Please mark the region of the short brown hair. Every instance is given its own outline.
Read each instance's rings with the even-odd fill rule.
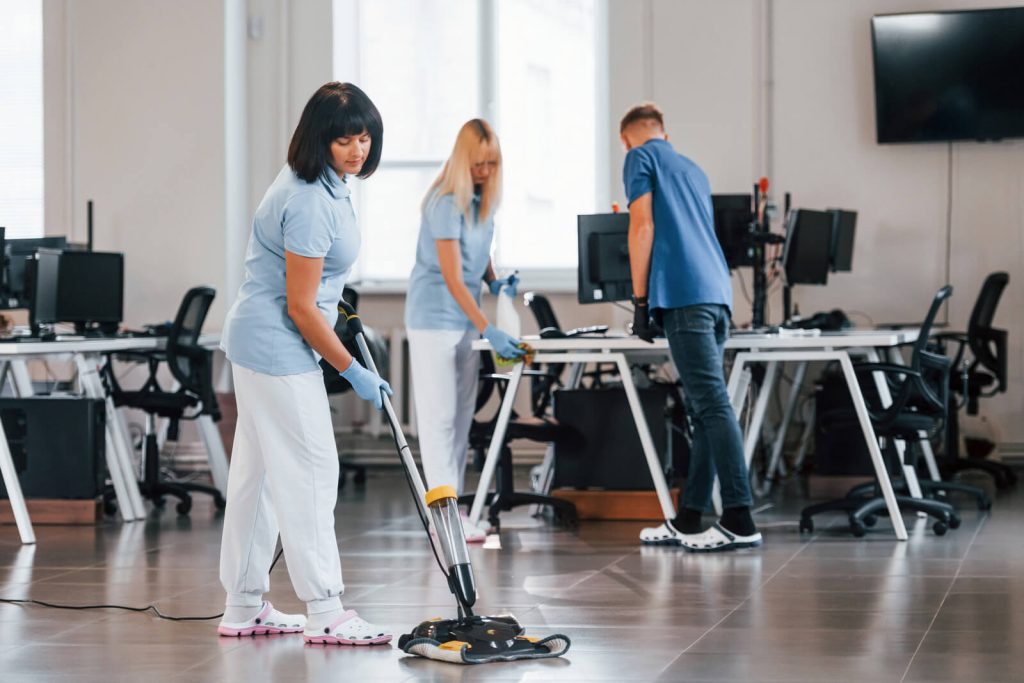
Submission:
[[[664,129],[664,119],[662,110],[652,102],[644,102],[629,109],[620,121],[620,133],[635,122],[642,121],[653,121],[657,123],[660,128]]]

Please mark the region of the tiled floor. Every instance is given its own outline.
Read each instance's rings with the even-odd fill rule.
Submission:
[[[767,537],[763,549],[724,555],[691,555],[672,549],[638,547],[636,523],[586,523],[574,532],[556,530],[522,512],[506,516],[499,547],[472,549],[482,613],[514,612],[535,635],[562,631],[574,645],[565,659],[460,667],[408,657],[392,646],[365,649],[304,646],[300,637],[221,639],[214,634],[215,622],[169,622],[144,614],[109,611],[67,611],[0,603],[0,675],[3,681],[458,681],[469,680],[858,681],[1024,681],[1024,487],[998,497],[992,515],[982,515],[963,501],[964,526],[939,539],[925,521],[909,516],[910,542],[895,542],[884,520],[865,539],[855,539],[822,518],[816,535],[800,537],[793,522],[802,500],[792,490],[778,494],[775,507],[757,515]],[[223,595],[217,577],[220,520],[207,503],[198,501],[191,518],[178,518],[171,508],[143,524],[111,524],[97,528],[37,527],[38,545],[21,548],[13,526],[0,527],[0,596],[72,603],[157,604],[166,614],[199,615],[219,612]],[[346,584],[345,604],[400,634],[425,618],[453,614],[452,602],[415,519],[405,485],[396,469],[373,470],[365,490],[344,489],[337,514]],[[283,563],[273,572],[271,597],[279,607],[298,609]]]

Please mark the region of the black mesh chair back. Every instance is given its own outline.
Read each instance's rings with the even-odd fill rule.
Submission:
[[[204,406],[212,393],[212,353],[198,344],[200,336],[209,309],[215,297],[215,289],[202,286],[192,288],[185,294],[167,338],[166,348],[167,362],[173,377],[185,390],[202,397]]]
[[[524,296],[524,300],[534,317],[538,326],[538,330],[542,332],[545,330],[561,330],[559,323],[548,298],[541,294],[533,292],[527,292]]]
[[[998,304],[1010,278],[1006,272],[996,272],[990,274],[986,279],[971,314],[967,333],[969,347],[974,358],[973,371],[979,365],[993,374],[998,382],[997,391],[1002,392],[1006,390],[1008,367],[1008,358],[1006,346],[1006,331],[993,328],[992,324]]]

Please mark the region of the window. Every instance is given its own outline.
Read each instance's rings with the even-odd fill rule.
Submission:
[[[334,0],[334,77],[358,83],[379,106],[385,123],[384,153],[378,171],[367,183],[356,182],[356,203],[363,232],[363,247],[357,277],[367,283],[401,284],[408,278],[414,259],[423,196],[450,152],[457,131],[466,120],[480,115],[493,123],[501,139],[504,158],[504,200],[496,220],[495,264],[500,268],[568,273],[576,267],[576,214],[597,211],[598,180],[605,180],[597,152],[599,111],[596,35],[602,0],[561,0],[557,3],[534,0],[392,0],[386,3],[369,0]]]
[[[43,170],[42,9],[41,0],[0,0],[0,129],[0,226],[6,227],[6,238],[37,237],[43,235]]]

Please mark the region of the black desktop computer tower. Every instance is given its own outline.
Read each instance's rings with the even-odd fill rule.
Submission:
[[[51,499],[90,499],[102,494],[105,477],[105,405],[102,399],[66,397],[0,398],[0,416],[24,496],[28,498]],[[0,498],[7,498],[6,488],[0,480]]]
[[[565,436],[555,441],[555,467],[553,487],[592,488],[611,490],[653,490],[653,483],[625,391],[621,388],[558,390],[553,393],[554,417],[565,430]],[[663,471],[669,469],[670,420],[668,414],[669,390],[663,386],[638,389],[641,404]]]

